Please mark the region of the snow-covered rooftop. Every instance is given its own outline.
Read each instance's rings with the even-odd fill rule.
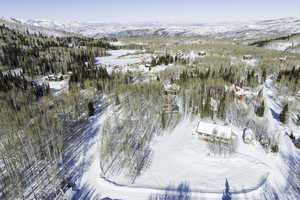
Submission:
[[[212,136],[217,137],[228,139],[230,139],[232,136],[232,132],[233,134],[231,127],[227,126],[220,125],[204,122],[200,121],[198,124],[197,129],[196,127],[196,132],[200,133],[204,133]]]

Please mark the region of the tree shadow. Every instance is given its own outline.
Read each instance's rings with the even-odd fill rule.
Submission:
[[[280,120],[279,114],[271,108],[270,109],[271,113],[274,119],[277,119],[275,120],[280,121],[279,118]]]
[[[190,187],[188,183],[184,182],[185,183],[180,183],[177,187],[172,185],[170,185],[166,187],[164,192],[157,194],[153,194],[147,199],[150,200],[191,200],[191,191]]]
[[[76,183],[82,176],[91,165],[94,160],[96,155],[89,155],[88,152],[95,143],[96,142],[95,137],[96,137],[100,127],[96,125],[98,119],[103,113],[104,107],[100,108],[97,108],[95,112],[95,116],[89,119],[88,121],[77,124],[69,137],[65,139],[64,144],[63,164],[63,168],[60,173],[60,175],[68,184],[72,186],[72,200],[83,199],[89,199],[95,194],[95,190],[91,188],[87,185],[77,186]]]

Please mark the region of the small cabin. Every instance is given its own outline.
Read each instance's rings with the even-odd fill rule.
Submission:
[[[220,125],[204,122],[199,122],[194,132],[194,134],[198,136],[199,138],[204,139],[210,141],[215,141],[213,140],[224,142],[226,143],[237,136],[233,131],[231,127],[229,126],[224,125]]]
[[[253,56],[251,55],[244,55],[243,58],[243,60],[249,60],[253,59]]]
[[[180,87],[178,85],[174,84],[166,84],[164,87],[164,94],[167,95],[177,95],[180,89]]]

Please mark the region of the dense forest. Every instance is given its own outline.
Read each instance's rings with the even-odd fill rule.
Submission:
[[[55,195],[60,190],[60,186],[64,187],[64,177],[61,173],[64,168],[64,141],[74,125],[88,109],[86,99],[81,97],[76,88],[82,88],[84,80],[101,80],[108,79],[107,72],[101,68],[92,68],[96,56],[106,56],[106,49],[114,49],[108,42],[116,40],[112,38],[96,39],[81,37],[47,37],[39,34],[20,33],[0,25],[0,127],[0,175],[0,199],[25,199],[34,196],[35,200]],[[69,93],[61,97],[53,96],[48,83],[39,82],[43,76],[57,73],[64,75],[68,73],[71,74],[70,82],[74,84]],[[52,187],[43,188],[48,185]]]

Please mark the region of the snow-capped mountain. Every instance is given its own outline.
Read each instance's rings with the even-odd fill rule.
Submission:
[[[26,32],[40,34],[38,33],[49,36],[61,37],[73,35],[78,35],[77,33],[73,32],[74,33],[67,32],[63,29],[61,28],[57,28],[57,29],[53,27],[49,28],[45,26],[42,26],[37,23],[26,23],[23,21],[18,19],[12,18],[6,18],[2,17],[1,19],[0,17],[0,25],[5,25],[5,26],[18,31],[22,32]]]
[[[63,22],[47,20],[19,20],[23,23],[43,27],[50,29],[57,29],[81,34],[85,36],[96,37],[112,36],[117,37],[148,36],[194,36],[201,35],[233,39],[257,39],[275,37],[300,32],[300,19],[294,18],[283,18],[279,19],[247,22],[237,22],[217,23],[211,24],[207,23],[187,24],[163,23],[156,22],[146,23],[100,23],[90,22],[68,21]]]
[[[64,35],[68,32],[79,34],[84,36],[100,38],[101,37],[123,37],[146,36],[159,36],[163,37],[168,36],[200,36],[198,35],[239,40],[259,40],[279,37],[300,32],[300,19],[289,17],[291,18],[285,18],[259,21],[243,22],[204,23],[171,23],[151,22],[129,23],[86,22],[72,21],[35,20],[35,19],[26,20],[11,18],[1,18],[0,22],[7,24],[13,28],[16,28],[20,30],[28,30],[32,32],[38,32],[45,33],[49,35],[59,36]]]

